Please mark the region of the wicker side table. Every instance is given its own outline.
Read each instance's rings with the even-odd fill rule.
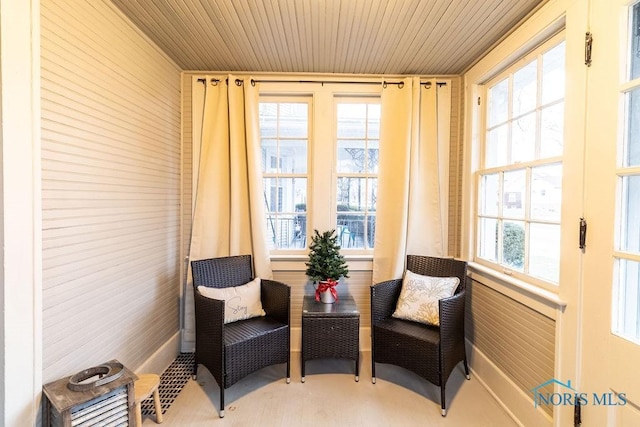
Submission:
[[[303,301],[302,320],[301,376],[301,381],[305,383],[305,362],[309,360],[327,358],[335,358],[355,360],[355,380],[359,382],[359,327],[360,315],[352,295],[339,296],[339,301],[332,304],[327,304],[316,302],[314,296],[305,296]]]

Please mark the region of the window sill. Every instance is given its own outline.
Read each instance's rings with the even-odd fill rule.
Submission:
[[[278,254],[270,256],[273,271],[306,271],[306,266],[305,264],[309,258],[308,254]],[[342,254],[347,262],[350,271],[371,271],[373,267],[373,254]]]
[[[472,262],[468,262],[469,268],[471,274],[471,278],[519,302],[536,310],[550,318],[555,319],[559,310],[563,311],[567,303],[563,300],[555,293],[499,272],[478,263]]]

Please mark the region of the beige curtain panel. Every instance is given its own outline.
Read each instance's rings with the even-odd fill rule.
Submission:
[[[446,256],[448,252],[447,242],[448,180],[451,93],[450,84],[438,85],[435,79],[421,82],[418,76],[402,80],[403,85],[389,85],[383,89],[381,101],[380,161],[379,165],[376,228],[373,268],[373,283],[401,277],[404,270],[406,254],[437,256]]]
[[[207,76],[205,86],[203,116],[193,218],[190,251],[190,260],[194,260],[233,255],[249,254],[253,256],[256,277],[271,278],[272,273],[266,239],[260,157],[259,117],[259,89],[257,84],[253,85],[250,77],[240,78],[229,76]]]

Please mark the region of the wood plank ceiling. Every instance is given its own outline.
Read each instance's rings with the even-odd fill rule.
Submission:
[[[120,10],[184,70],[292,73],[411,74],[423,75],[460,74],[545,0],[111,0]]]

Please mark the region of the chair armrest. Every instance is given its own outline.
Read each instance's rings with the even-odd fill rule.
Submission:
[[[463,289],[451,297],[442,299],[439,302],[440,331],[441,337],[441,341],[445,346],[449,341],[456,342],[464,339],[465,305],[466,289]]]
[[[261,279],[261,299],[263,308],[268,315],[290,326],[290,294],[291,290],[289,286],[283,283],[271,280]]]
[[[390,317],[395,310],[397,302],[400,292],[402,283],[402,279],[395,279],[375,284],[371,286],[371,315],[372,325],[373,325],[386,318]]]
[[[220,371],[223,361],[224,327],[225,301],[204,297],[194,285],[195,330],[196,328],[196,352],[200,358],[200,362],[206,365],[213,364],[219,367]]]

